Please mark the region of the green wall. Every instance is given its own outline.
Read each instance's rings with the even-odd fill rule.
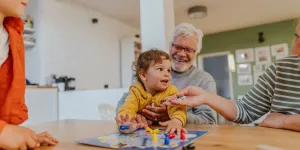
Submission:
[[[253,48],[263,46],[270,46],[276,44],[287,43],[289,46],[289,50],[291,47],[291,45],[294,34],[295,20],[290,20],[286,21],[263,25],[242,29],[231,31],[219,33],[215,34],[205,35],[203,39],[203,46],[202,50],[200,54],[206,54],[225,51],[230,51],[235,57],[235,50],[238,49],[249,48]],[[232,73],[233,80],[234,98],[237,99],[237,96],[246,94],[247,92],[252,86],[239,86],[237,82],[237,71]],[[258,41],[258,32],[264,32],[265,42],[260,44]],[[273,62],[275,59],[273,56],[272,58]],[[255,64],[253,61],[252,66]],[[252,74],[253,76],[253,69]]]

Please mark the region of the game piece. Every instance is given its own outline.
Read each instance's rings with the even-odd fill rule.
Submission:
[[[77,141],[76,142],[81,144],[94,146],[99,147],[117,149],[123,150],[138,149],[144,149],[169,150],[177,150],[181,149],[186,145],[187,145],[191,142],[208,133],[207,131],[189,131],[189,134],[185,134],[185,136],[186,140],[182,141],[179,137],[175,134],[176,136],[173,140],[169,140],[169,145],[165,145],[168,144],[168,141],[164,138],[169,137],[170,133],[165,135],[163,131],[160,131],[160,134],[151,134],[150,136],[140,135],[140,133],[139,132],[141,131],[146,132],[146,130],[142,130],[129,134],[120,134],[119,132],[115,133],[106,134],[95,138],[95,137],[84,139]],[[150,131],[146,133],[150,134]]]
[[[152,134],[152,142],[157,142],[158,136],[157,138],[157,134],[153,133],[155,134]]]
[[[171,139],[175,138],[175,133],[170,133],[168,136],[169,139]]]
[[[146,146],[147,142],[147,138],[144,138],[143,141],[142,146]]]
[[[151,133],[153,130],[151,128],[147,127],[146,126],[146,131]]]
[[[129,128],[129,126],[121,125],[120,128],[120,130],[128,130]]]
[[[168,133],[165,133],[165,137],[164,144],[168,146],[170,144],[170,140],[168,136],[169,136]]]
[[[194,143],[192,143],[188,145],[184,147],[183,146],[183,150],[194,150],[195,148],[195,147]]]
[[[185,137],[185,133],[184,129],[181,129],[180,138],[181,140],[185,140],[186,138]]]
[[[174,100],[185,100],[186,98],[186,96],[181,96],[183,97],[178,97]]]
[[[159,129],[154,129],[153,132],[153,134],[158,134],[159,133]]]

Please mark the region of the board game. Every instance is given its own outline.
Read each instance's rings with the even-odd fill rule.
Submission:
[[[131,134],[114,133],[105,135],[98,137],[85,139],[77,141],[76,142],[80,144],[83,144],[93,146],[109,148],[114,149],[128,150],[131,149],[137,149],[154,150],[152,149],[161,150],[166,150],[164,149],[173,150],[178,149],[183,147],[191,143],[200,137],[206,134],[208,132],[206,131],[195,131],[189,130],[185,135],[185,140],[180,139],[180,134],[175,135],[175,137],[169,140],[169,144],[165,146],[165,136],[164,129],[159,129],[159,133],[156,135],[154,135],[148,132],[144,129],[141,129]],[[153,140],[154,136],[158,136],[156,140]]]

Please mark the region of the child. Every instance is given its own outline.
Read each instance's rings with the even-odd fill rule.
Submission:
[[[28,111],[24,101],[25,93],[25,64],[24,55],[25,51],[22,36],[24,23],[20,18],[24,13],[25,8],[29,0],[0,0],[0,149],[22,149],[38,147],[40,142],[44,142],[54,146],[58,141],[52,137],[47,133],[36,134],[28,128],[16,126],[28,119]]]
[[[133,120],[137,112],[139,112],[149,104],[156,105],[156,106],[162,104],[164,98],[175,94],[179,91],[177,89],[174,85],[170,85],[171,81],[171,62],[170,58],[168,54],[160,50],[150,50],[140,54],[135,69],[138,80],[130,87],[129,94],[126,99],[124,104],[120,108],[118,113],[118,117],[121,121],[117,119],[118,125],[127,125],[131,128],[128,130],[120,130],[121,132],[126,133],[130,133],[134,131],[139,125],[127,121]],[[168,124],[167,131],[171,133],[176,131],[179,132],[186,122],[186,108],[184,107],[179,108],[175,107],[168,107],[168,113],[171,120]],[[124,123],[124,118],[126,117],[127,122]]]

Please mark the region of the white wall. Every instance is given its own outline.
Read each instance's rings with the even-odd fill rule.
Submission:
[[[33,47],[25,50],[25,60],[26,74],[26,78],[30,80],[31,82],[38,83],[40,79],[41,70],[40,67],[40,55],[37,47]],[[40,22],[36,22],[38,19],[38,5],[37,0],[31,0],[28,2],[30,2],[28,6],[25,11],[25,13],[23,17],[25,19],[28,14],[31,16],[34,21],[34,27],[36,30],[39,26],[38,23]]]
[[[67,0],[38,0],[39,14],[38,20],[36,20],[38,26],[37,35],[37,47],[40,57],[40,77],[39,81],[44,84],[45,78],[51,74],[64,75],[72,76],[76,78],[76,89],[96,89],[103,88],[105,84],[109,84],[109,88],[116,88],[120,87],[121,72],[120,71],[120,40],[127,37],[132,37],[139,32],[138,30],[109,17],[105,16],[98,12],[86,7]],[[98,24],[92,24],[91,19],[94,18],[98,18]],[[29,2],[37,2],[37,0],[33,0]]]

